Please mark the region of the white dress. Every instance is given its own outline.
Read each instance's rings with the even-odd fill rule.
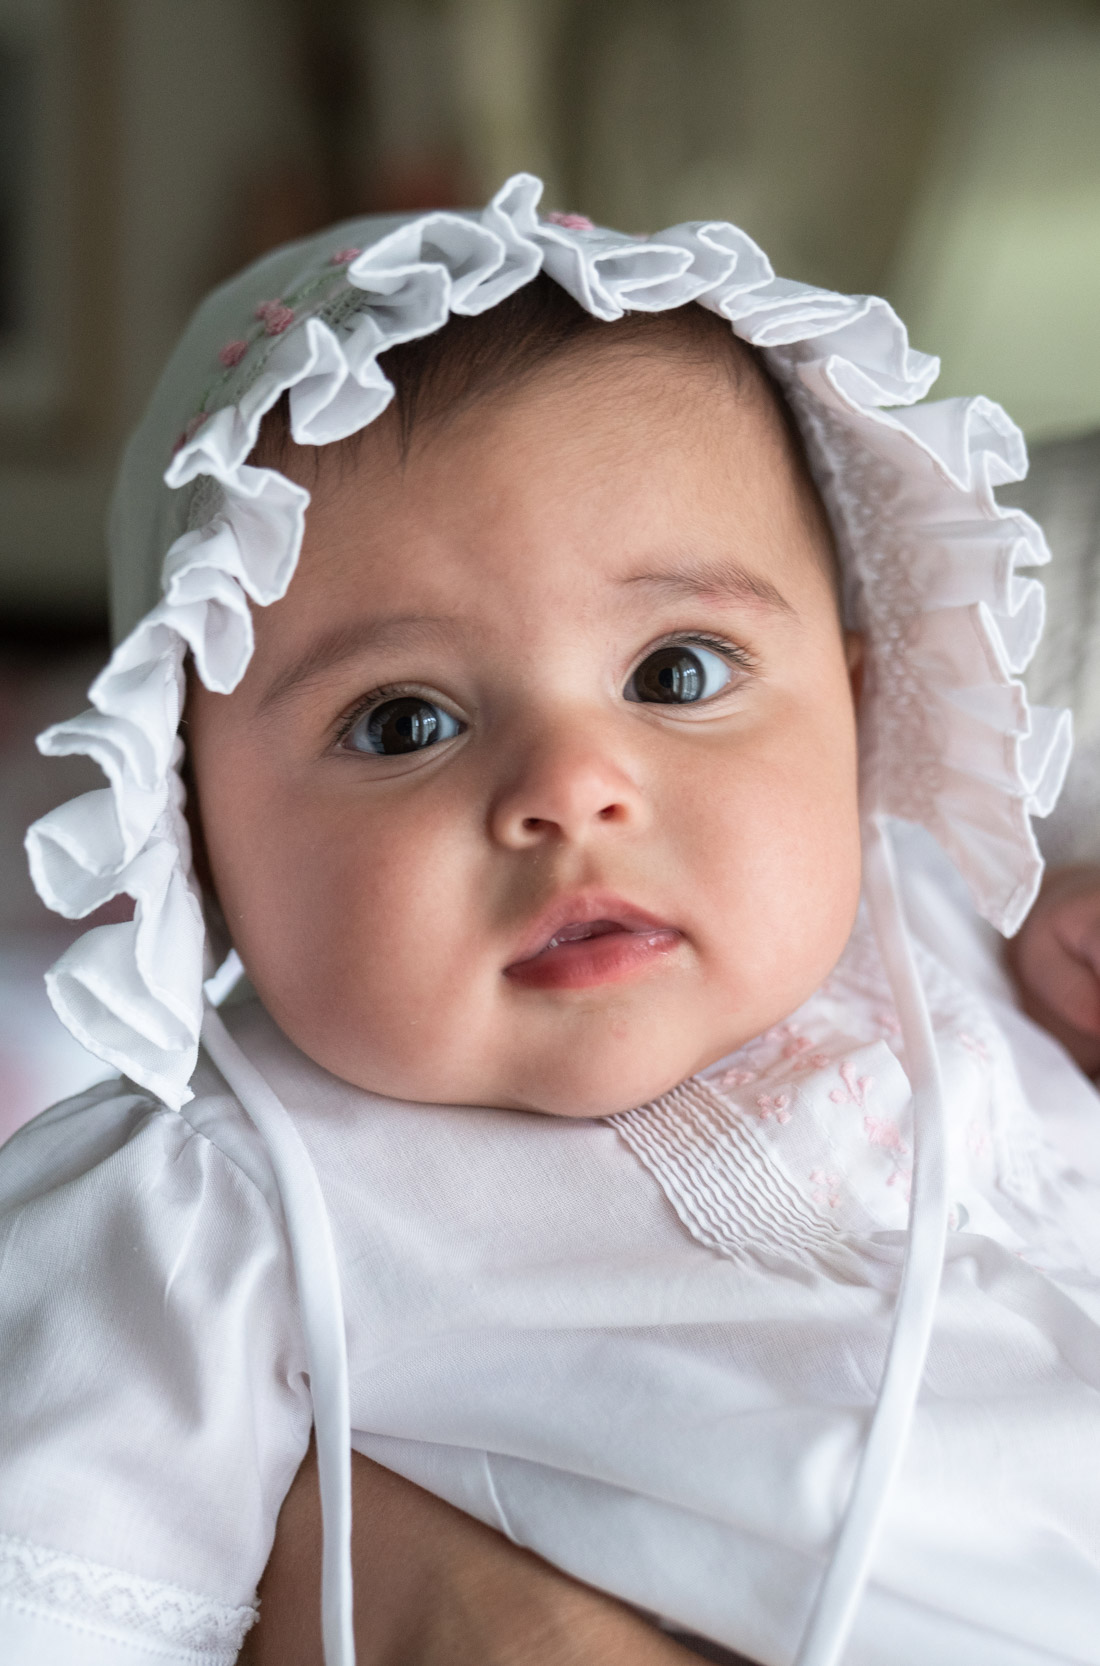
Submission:
[[[392,1102],[347,1087],[297,1053],[254,1002],[234,1009],[230,1027],[291,1110],[322,1181],[339,1255],[348,1328],[353,1445],[594,1585],[769,1666],[790,1662],[824,1566],[876,1394],[894,1303],[906,1212],[909,1100],[892,1007],[869,935],[861,925],[827,985],[786,1023],[655,1103],[602,1122]],[[264,1145],[207,1063],[181,1113],[125,1083],[108,1083],[37,1118],[0,1152],[0,1657],[7,1666],[230,1663],[248,1624],[280,1503],[308,1443],[311,1415],[286,1237]],[[1059,1048],[1016,1011],[992,943],[947,872],[915,836],[906,854],[906,894],[947,1085],[954,1219],[936,1329],[915,1424],[846,1661],[854,1666],[1095,1666],[1100,1656],[1100,1097]]]

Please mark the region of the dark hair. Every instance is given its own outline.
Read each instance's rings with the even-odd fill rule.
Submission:
[[[416,428],[442,423],[473,402],[529,378],[553,360],[588,359],[584,349],[598,345],[601,351],[641,351],[663,346],[725,369],[737,390],[755,394],[774,406],[788,430],[798,471],[808,476],[801,440],[788,405],[756,349],[739,339],[725,320],[693,303],[657,313],[630,312],[610,323],[594,317],[551,277],[541,273],[487,312],[474,316],[452,315],[440,330],[386,350],[378,361],[396,389],[393,404],[402,455],[407,455]],[[323,447],[296,447],[291,437],[288,394],[284,394],[264,419],[250,461],[262,466],[285,467],[291,456],[313,451],[312,470],[350,460],[361,434]]]

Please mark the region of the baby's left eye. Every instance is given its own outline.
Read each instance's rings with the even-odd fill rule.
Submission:
[[[625,699],[647,703],[686,704],[709,698],[722,690],[731,680],[731,667],[718,654],[699,645],[681,643],[664,646],[648,654],[631,676],[624,691]]]

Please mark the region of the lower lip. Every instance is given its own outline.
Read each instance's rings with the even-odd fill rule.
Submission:
[[[619,931],[562,944],[506,968],[506,977],[524,987],[542,989],[581,989],[622,982],[643,974],[657,962],[679,946],[683,938],[678,930],[667,928],[643,932]]]

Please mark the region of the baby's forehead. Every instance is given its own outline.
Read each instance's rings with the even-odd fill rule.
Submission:
[[[520,641],[536,652],[566,639],[617,655],[641,646],[644,639],[679,627],[704,628],[711,617],[750,638],[795,624],[836,630],[836,610],[819,528],[805,515],[787,480],[772,483],[749,471],[754,501],[709,490],[703,451],[682,433],[677,450],[662,458],[638,446],[622,427],[616,432],[617,459],[603,451],[588,459],[583,477],[567,468],[542,480],[522,465],[523,439],[513,471],[505,454],[514,435],[502,432],[482,471],[471,460],[455,471],[446,466],[446,434],[411,452],[405,466],[374,474],[364,453],[362,470],[322,485],[309,509],[301,562],[286,599],[256,617],[258,651],[312,667],[356,652],[422,659],[441,652],[508,654]]]
[[[366,590],[381,611],[472,614],[497,605],[504,594],[562,608],[652,612],[672,598],[756,606],[826,575],[835,589],[834,558],[828,525],[809,472],[769,385],[737,384],[711,355],[688,350],[673,336],[639,337],[606,353],[588,341],[575,356],[559,355],[442,407],[421,409],[404,429],[397,404],[350,441],[315,450],[284,446],[278,462],[311,490],[301,562],[290,593],[317,592],[334,610],[358,605]]]

